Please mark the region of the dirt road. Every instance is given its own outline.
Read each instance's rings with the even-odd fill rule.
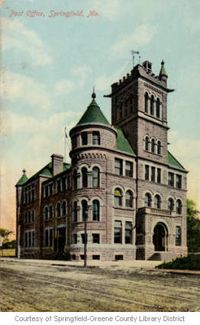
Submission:
[[[29,312],[34,311],[97,311],[200,311],[200,279],[199,275],[182,275],[170,274],[154,270],[143,270],[131,268],[117,267],[118,268],[111,267],[103,268],[93,267],[85,269],[79,266],[74,267],[69,265],[55,264],[53,260],[47,263],[30,261],[1,260],[0,263],[1,311]]]

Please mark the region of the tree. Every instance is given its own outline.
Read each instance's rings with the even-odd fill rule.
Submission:
[[[200,219],[198,219],[198,217],[199,211],[197,210],[195,202],[192,200],[188,199],[187,202],[187,234],[188,248],[189,252],[200,252]]]
[[[0,228],[0,237],[2,240],[2,245],[3,245],[7,242],[9,241],[9,235],[13,233],[14,232],[4,228]]]

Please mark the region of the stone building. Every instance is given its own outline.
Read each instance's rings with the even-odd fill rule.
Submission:
[[[148,60],[141,65],[137,65],[121,80],[113,84],[111,94],[105,96],[111,98],[112,114],[112,123],[108,122],[96,102],[96,94],[92,93],[92,101],[78,123],[71,129],[70,133],[72,148],[70,152],[71,164],[64,163],[62,156],[53,154],[50,162],[28,180],[25,171],[16,186],[17,208],[17,230],[18,256],[25,258],[55,258],[84,259],[84,243],[87,243],[87,259],[99,260],[170,259],[177,256],[187,254],[186,229],[186,178],[187,172],[184,168],[168,150],[167,96],[172,90],[167,87],[167,75],[163,62],[158,76],[152,72],[152,65]]]

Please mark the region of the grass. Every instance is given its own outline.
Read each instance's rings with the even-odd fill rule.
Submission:
[[[16,255],[16,251],[13,247],[13,249],[0,249],[0,257],[15,257]]]
[[[171,269],[190,270],[200,270],[200,255],[194,255],[192,254],[187,257],[181,257],[176,259],[169,262],[165,262],[157,266],[157,268],[164,269]]]

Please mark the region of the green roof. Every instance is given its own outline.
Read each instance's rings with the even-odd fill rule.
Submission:
[[[168,150],[168,162],[170,166],[180,169],[185,170],[185,169],[178,161]]]
[[[95,100],[96,96],[96,95],[94,92],[92,95],[92,101],[83,115],[77,124],[78,125],[86,124],[91,123],[97,123],[106,125],[110,125],[108,121],[102,112]]]
[[[117,133],[116,148],[117,149],[124,152],[135,155],[135,154],[131,146],[128,141],[123,132],[120,128],[118,128],[116,129]]]
[[[164,61],[161,62],[161,67],[160,71],[159,76],[164,76],[168,77],[168,76],[165,69],[164,65]]]
[[[20,186],[24,184],[28,179],[28,178],[25,173],[25,170],[23,170],[23,174],[17,183],[16,186]]]

